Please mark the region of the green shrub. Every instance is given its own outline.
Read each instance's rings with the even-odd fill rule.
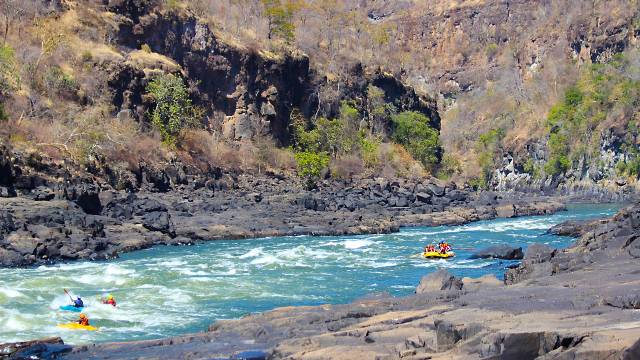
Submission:
[[[379,156],[379,147],[381,142],[379,138],[371,137],[366,137],[362,136],[360,143],[360,147],[363,161],[366,168],[367,167],[372,168],[378,165],[380,161]]]
[[[93,60],[93,56],[91,52],[92,51],[86,50],[82,52],[81,57],[81,61],[84,62],[89,62]]]
[[[496,128],[490,130],[485,133],[479,135],[477,146],[476,146],[478,154],[478,163],[480,170],[480,175],[477,180],[480,187],[483,188],[487,188],[491,179],[493,170],[497,168],[502,156],[502,140],[506,134],[503,128]]]
[[[439,163],[441,150],[438,131],[429,126],[429,118],[422,114],[417,112],[403,112],[392,116],[394,127],[392,137],[394,141],[404,146],[415,159],[419,161],[428,169],[432,169],[435,165]]]
[[[310,189],[314,188],[322,172],[329,165],[329,155],[325,152],[315,152],[306,151],[295,153],[295,158],[297,165],[297,172],[299,176],[305,179],[306,187]]]
[[[199,111],[193,105],[188,93],[187,88],[182,79],[172,74],[163,74],[154,78],[147,86],[146,90],[153,98],[155,102],[155,106],[151,113],[151,123],[157,128],[161,135],[164,142],[168,144],[175,144],[177,136],[182,129],[193,126],[197,123]]]
[[[451,178],[452,176],[462,174],[462,167],[460,162],[457,158],[450,154],[445,154],[442,159],[439,170],[437,175],[439,179],[447,180]]]
[[[318,152],[323,151],[328,153],[334,158],[341,154],[352,154],[358,150],[360,139],[360,134],[357,129],[357,124],[360,117],[358,110],[344,102],[341,107],[340,118],[332,120],[324,118],[319,118],[313,125],[313,129],[307,130],[306,122],[302,119],[296,120],[293,125],[294,131],[294,140],[295,146],[298,151],[305,151]]]
[[[0,46],[0,97],[7,97],[11,93],[20,88],[20,78],[18,74],[19,73],[16,65],[15,57],[13,48],[7,45]]]
[[[71,95],[76,93],[79,88],[79,85],[73,76],[64,72],[60,67],[56,66],[52,66],[47,69],[45,74],[44,81],[46,86],[48,90],[54,93],[61,95]]]
[[[601,137],[601,125],[611,115],[618,116],[628,124],[632,123],[633,114],[638,112],[640,105],[640,82],[636,75],[639,69],[636,61],[624,54],[615,54],[608,63],[595,64],[585,67],[575,85],[568,88],[565,92],[562,100],[552,107],[547,118],[547,125],[550,137],[548,144],[549,158],[544,167],[545,172],[550,175],[556,175],[566,171],[573,165],[584,159],[589,163],[598,160]],[[638,132],[629,128],[622,147],[634,148]],[[616,171],[625,171],[629,163],[616,164]]]
[[[549,175],[556,176],[565,172],[569,169],[571,164],[569,159],[564,155],[556,155],[558,156],[551,157],[544,167],[545,172]]]

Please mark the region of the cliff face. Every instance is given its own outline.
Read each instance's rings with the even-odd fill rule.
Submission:
[[[225,138],[239,140],[252,138],[258,135],[270,135],[282,145],[290,144],[290,126],[292,112],[298,109],[305,117],[324,116],[333,117],[337,115],[341,100],[354,100],[363,112],[367,96],[366,89],[371,84],[383,89],[385,101],[393,104],[399,111],[418,111],[428,116],[433,127],[439,129],[440,119],[434,100],[420,95],[391,75],[380,72],[365,72],[359,67],[354,68],[343,81],[344,85],[329,99],[320,98],[319,93],[328,80],[314,72],[306,55],[295,52],[282,55],[248,48],[241,45],[232,45],[222,40],[205,24],[188,12],[172,11],[160,11],[152,1],[117,1],[107,8],[119,16],[119,25],[117,41],[127,53],[146,45],[152,52],[160,54],[175,62],[189,82],[195,103],[205,108],[209,116],[207,126],[222,133]],[[148,78],[152,71],[125,66],[112,78],[111,85],[116,91],[114,102],[120,109],[132,111],[141,119],[148,104],[141,96]]]
[[[372,21],[394,24],[398,29],[397,46],[425,59],[424,63],[409,63],[404,70],[411,83],[430,89],[439,95],[439,105],[443,119],[441,132],[445,150],[459,159],[467,177],[477,176],[479,167],[477,143],[480,135],[499,128],[505,131],[488,185],[496,189],[565,190],[586,187],[610,187],[621,194],[626,191],[616,184],[616,163],[628,159],[630,151],[623,146],[627,123],[635,121],[633,111],[623,115],[610,111],[602,125],[594,129],[594,156],[573,159],[570,169],[564,173],[552,176],[535,176],[531,170],[525,172],[525,163],[531,158],[541,167],[550,160],[548,140],[550,130],[546,123],[549,111],[554,104],[561,102],[568,87],[580,82],[581,77],[592,65],[610,63],[618,53],[637,50],[640,28],[638,3],[634,1],[435,1],[427,3],[373,1],[367,9]],[[630,61],[637,63],[637,55],[630,55]]]

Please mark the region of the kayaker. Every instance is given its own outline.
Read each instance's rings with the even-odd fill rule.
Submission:
[[[87,316],[86,315],[81,313],[79,316],[78,324],[79,324],[83,326],[90,326],[89,320]]]
[[[74,301],[72,298],[73,302],[73,306],[77,308],[83,308],[84,306],[84,304],[81,298],[79,297],[77,297]]]
[[[103,300],[103,304],[109,304],[113,306],[114,307],[116,307],[116,302],[114,298],[111,294],[109,294],[106,299]]]

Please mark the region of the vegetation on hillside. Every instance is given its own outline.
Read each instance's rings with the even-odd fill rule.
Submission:
[[[619,173],[638,176],[637,166],[638,160],[638,112],[640,108],[640,80],[637,76],[640,72],[635,54],[628,55],[618,54],[610,62],[603,64],[594,64],[584,69],[577,83],[566,90],[563,100],[552,107],[547,118],[546,126],[549,132],[549,139],[547,145],[549,155],[544,168],[545,173],[552,176],[558,175],[578,166],[580,162],[590,163],[599,159],[601,151],[601,139],[610,131],[620,133],[622,140],[622,144],[610,144],[622,148],[626,154],[626,158],[621,160],[616,166]]]

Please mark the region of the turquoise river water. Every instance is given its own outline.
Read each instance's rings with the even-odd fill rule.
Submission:
[[[217,319],[229,319],[282,306],[345,303],[371,293],[387,292],[399,296],[411,294],[422,276],[439,268],[448,268],[454,275],[476,277],[493,272],[501,278],[509,261],[493,260],[469,260],[470,251],[455,248],[480,248],[495,244],[506,244],[525,247],[533,243],[545,243],[555,247],[566,247],[573,239],[543,234],[549,227],[565,220],[601,217],[613,214],[619,207],[615,205],[575,205],[569,207],[569,211],[547,216],[482,221],[461,226],[423,228],[407,228],[396,234],[329,237],[300,236],[228,241],[217,241],[182,247],[158,247],[126,254],[116,260],[105,262],[78,262],[21,269],[0,269],[0,342],[19,341],[49,336],[60,336],[68,343],[77,343],[150,339],[201,331]],[[78,314],[58,311],[58,307],[69,302],[62,288],[84,297],[86,305],[85,312],[99,331],[91,332],[59,329],[56,324],[73,321]],[[457,256],[449,260],[427,260],[409,257],[419,251],[427,242],[445,240],[454,245]],[[99,304],[98,297],[107,293],[113,294],[118,302],[117,308]]]

